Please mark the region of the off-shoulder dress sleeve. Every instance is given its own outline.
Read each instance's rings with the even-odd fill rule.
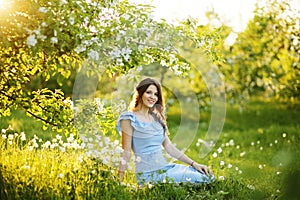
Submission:
[[[124,120],[129,120],[131,121],[131,125],[134,129],[134,130],[139,132],[142,134],[152,134],[150,135],[156,134],[153,132],[161,131],[163,128],[159,122],[148,123],[146,122],[139,121],[136,117],[133,112],[127,111],[122,113],[117,121],[117,123],[116,127],[119,133],[120,131],[121,133],[121,121]]]
[[[116,127],[118,131],[119,132],[123,131],[121,129],[121,121],[124,120],[129,120],[131,121],[131,125],[134,127],[136,126],[135,124],[137,123],[135,115],[131,112],[127,111],[122,113],[117,121],[117,123]]]

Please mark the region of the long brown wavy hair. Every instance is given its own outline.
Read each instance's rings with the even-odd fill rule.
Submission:
[[[167,128],[166,123],[166,118],[164,113],[165,109],[164,100],[162,95],[162,91],[161,86],[159,82],[152,78],[145,78],[136,86],[135,91],[135,92],[129,106],[128,110],[131,111],[135,111],[139,110],[141,105],[142,105],[142,97],[143,95],[146,91],[149,86],[152,85],[156,86],[158,94],[157,93],[158,98],[157,102],[155,104],[152,108],[149,109],[149,113],[154,117],[154,119],[161,123],[163,127],[166,131]]]

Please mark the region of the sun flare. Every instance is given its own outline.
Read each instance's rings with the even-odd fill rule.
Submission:
[[[0,9],[1,11],[5,11],[9,10],[12,6],[13,2],[13,0],[0,0]]]

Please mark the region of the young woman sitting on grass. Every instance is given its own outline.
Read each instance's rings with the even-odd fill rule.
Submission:
[[[187,156],[176,148],[171,142],[167,133],[168,128],[167,127],[164,112],[164,103],[160,84],[155,80],[151,78],[146,78],[139,83],[136,88],[135,94],[129,107],[129,111],[123,112],[119,118],[117,124],[117,128],[122,134],[122,144],[123,152],[119,167],[119,175],[122,180],[129,161],[131,156],[131,151],[133,151],[135,155],[135,173],[138,184],[141,185],[148,183],[168,182],[183,183],[187,182],[196,183],[209,183],[215,179],[213,172],[206,166],[198,163]],[[166,160],[163,155],[162,146],[169,155],[189,165],[169,163]]]

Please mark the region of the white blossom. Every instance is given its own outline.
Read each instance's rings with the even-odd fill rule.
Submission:
[[[222,153],[222,148],[220,146],[217,150],[218,153]]]
[[[40,7],[38,11],[43,13],[47,13],[48,12],[47,8],[44,7]]]
[[[69,23],[72,25],[74,25],[75,21],[74,17],[70,17],[69,19]]]
[[[61,152],[66,152],[66,149],[63,147],[59,147],[59,148]]]
[[[73,50],[77,53],[80,53],[86,51],[86,46],[84,45],[80,45],[78,46]]]
[[[248,188],[252,190],[254,190],[256,188],[252,185],[248,184],[247,187]]]
[[[30,168],[30,166],[26,165],[25,165],[20,168],[23,169],[29,170]]]
[[[30,47],[32,47],[36,45],[37,43],[37,39],[36,41],[35,35],[30,35],[27,39],[27,45]]]
[[[14,136],[13,134],[9,134],[8,137],[9,140],[13,140]]]
[[[47,148],[49,148],[51,144],[51,142],[50,141],[46,141],[42,146],[42,147]]]
[[[224,161],[220,161],[220,166],[224,166],[225,164],[225,162]]]
[[[99,60],[99,53],[97,51],[93,50],[92,50],[90,51],[89,51],[87,55],[89,56],[87,57],[95,61]]]
[[[234,140],[232,138],[229,142],[230,147],[231,146],[234,146]]]
[[[141,157],[137,156],[136,159],[137,164],[138,163],[141,162]]]
[[[215,158],[217,157],[217,153],[215,151],[212,156]]]
[[[63,5],[68,3],[67,0],[61,0],[61,4]]]
[[[58,39],[55,37],[51,37],[50,41],[51,39],[51,43],[56,44],[54,43],[58,43]]]
[[[122,158],[120,158],[121,164],[124,165],[127,163],[126,160],[125,160]]]
[[[26,136],[24,132],[21,132],[21,139],[20,137],[21,141],[25,141],[26,140]]]

